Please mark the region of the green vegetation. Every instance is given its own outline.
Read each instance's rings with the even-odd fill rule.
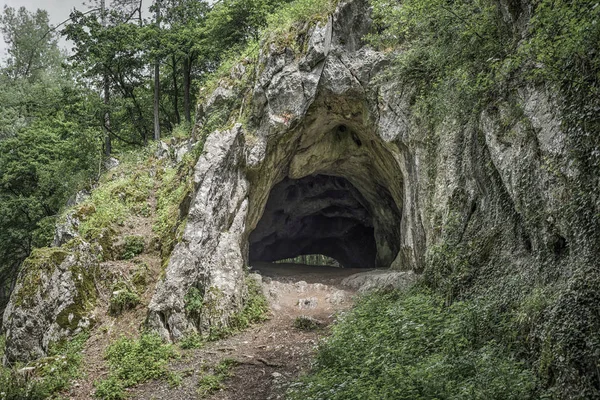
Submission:
[[[23,279],[21,288],[16,294],[16,304],[21,306],[30,307],[34,305],[35,295],[41,288],[41,280],[43,275],[47,276],[51,276],[53,272],[65,259],[69,253],[62,248],[42,248],[33,250],[31,255],[23,264]]]
[[[313,331],[318,329],[321,328],[321,324],[316,320],[310,317],[304,316],[298,316],[294,321],[293,326],[298,329],[306,331]]]
[[[238,363],[232,359],[223,359],[220,363],[215,366],[212,373],[205,374],[199,379],[197,393],[200,399],[206,398],[213,393],[224,388],[223,381],[231,376],[231,369]]]
[[[218,340],[245,329],[253,323],[264,321],[268,318],[267,314],[269,309],[267,300],[266,300],[258,283],[253,278],[246,278],[246,284],[248,288],[248,293],[244,300],[243,310],[231,316],[228,327],[211,327],[208,340]]]
[[[205,338],[201,335],[197,333],[193,333],[187,335],[178,343],[181,349],[198,349],[203,347],[206,343]]]
[[[170,374],[166,367],[169,360],[176,358],[177,354],[171,345],[163,344],[158,335],[144,334],[138,339],[121,338],[109,346],[106,352],[106,359],[110,368],[110,373],[107,379],[96,382],[96,388],[95,397],[102,399],[122,399],[126,398],[125,388],[153,379],[168,378]]]
[[[109,312],[114,316],[118,315],[127,310],[135,308],[140,302],[140,298],[138,294],[133,290],[126,285],[121,285],[117,284],[110,299]]]
[[[144,243],[144,237],[140,236],[133,235],[133,236],[129,235],[124,237],[124,243],[120,259],[127,260],[132,259],[138,255],[143,253],[145,244]]]
[[[242,310],[231,316],[227,326],[211,326],[208,333],[204,336],[192,333],[185,337],[180,344],[183,348],[197,348],[202,346],[204,341],[213,341],[221,339],[248,328],[251,324],[263,321],[268,318],[267,313],[269,309],[267,300],[264,296],[260,287],[254,279],[246,278],[246,284],[248,289],[248,293],[244,300],[244,304]],[[203,315],[210,315],[220,312],[218,305],[219,299],[223,294],[213,288],[209,288],[209,293],[208,297],[204,291],[195,287],[191,287],[185,297],[185,306],[186,314],[194,321],[198,324]]]
[[[80,218],[79,233],[87,240],[98,240],[116,226],[122,225],[129,216],[134,215],[148,216],[148,199],[155,183],[150,173],[150,168],[154,160],[149,148],[146,152],[132,152],[122,155],[119,166],[102,176],[99,187],[92,191],[91,197],[76,208],[76,216]],[[113,257],[123,256],[127,254],[117,255]]]
[[[196,287],[191,287],[188,291],[184,298],[185,304],[185,310],[188,315],[193,318],[198,318],[201,316],[202,310],[204,307],[204,291]]]
[[[195,164],[203,149],[203,142],[204,138],[203,136],[190,152],[185,155],[182,161],[177,168],[167,167],[158,171],[158,178],[161,182],[156,193],[157,201],[157,207],[153,230],[159,238],[163,265],[165,269],[171,253],[175,245],[183,233],[185,226],[185,222],[184,218],[191,199],[191,194],[193,190],[193,173]]]
[[[321,344],[313,374],[292,386],[288,394],[290,399],[411,399],[484,399],[513,400],[537,399],[535,376],[528,366],[518,360],[510,347],[496,341],[488,326],[480,323],[485,314],[478,303],[466,301],[444,306],[444,298],[426,289],[415,289],[408,293],[391,292],[374,294],[363,297],[353,309],[334,327],[332,336]]]
[[[36,361],[32,366],[27,366],[30,370],[19,370],[26,366],[16,365],[11,368],[0,367],[0,400],[36,400],[60,398],[59,393],[69,388],[72,380],[81,376],[80,367],[82,360],[81,352],[88,338],[88,334],[82,333],[71,339],[51,346],[48,356]],[[0,359],[3,355],[5,343],[4,337],[0,335]]]
[[[267,314],[269,310],[268,302],[264,295],[260,286],[257,281],[251,278],[246,278],[246,284],[248,289],[248,293],[244,301],[244,305],[241,312],[233,316],[229,326],[236,330],[241,330],[246,328],[253,323],[264,321],[268,318]]]
[[[301,29],[305,34],[310,26],[318,22],[326,22],[328,17],[335,9],[340,0],[296,0],[282,7],[267,18],[267,26],[265,33],[268,42],[275,43],[281,47],[287,46],[301,51],[303,47],[298,48],[297,40]]]
[[[103,172],[103,156],[116,155],[122,162],[127,153],[141,153],[153,136],[153,77],[149,65],[160,59],[159,123],[163,134],[179,140],[190,135],[199,86],[206,83],[222,62],[236,54],[250,41],[256,43],[260,31],[267,23],[267,16],[289,0],[226,0],[213,3],[193,0],[164,0],[162,4],[162,27],[143,21],[141,3],[117,2],[100,12],[100,4],[95,0],[93,12],[74,11],[62,32],[50,28],[47,11],[7,7],[0,14],[0,28],[9,51],[0,68],[0,225],[4,227],[0,232],[0,313],[4,308],[16,280],[22,262],[34,248],[48,246],[53,237],[55,222],[70,197],[79,190],[92,188]],[[80,209],[84,219],[81,228],[82,235],[102,242],[107,258],[118,257],[109,250],[113,235],[112,226],[123,222],[130,213],[147,216],[150,210],[144,201],[148,187],[153,187],[152,178],[145,170],[137,174],[121,169],[128,178],[111,175]],[[190,190],[189,171],[178,170],[172,189],[176,192],[163,191],[157,226],[166,260],[185,223],[178,218],[171,218]],[[221,113],[212,113],[196,139],[202,141],[206,132],[229,122],[230,114],[224,107]],[[68,60],[56,45],[61,34],[75,45]],[[194,156],[203,151],[200,144]]]
[[[569,152],[565,159],[541,158],[542,167],[564,184],[569,194],[561,200],[560,214],[566,222],[558,236],[538,245],[534,265],[523,266],[516,274],[506,262],[489,257],[502,239],[502,231],[491,228],[473,235],[452,218],[462,214],[460,207],[466,196],[457,195],[456,204],[451,203],[438,237],[432,240],[439,244],[429,248],[424,274],[428,285],[444,298],[448,306],[461,298],[481,308],[480,320],[489,324],[488,334],[501,346],[507,347],[535,373],[540,397],[584,399],[599,397],[600,377],[596,372],[600,345],[594,340],[600,327],[600,319],[591,306],[600,287],[600,278],[595,268],[600,240],[600,215],[596,212],[598,201],[596,178],[600,173],[600,134],[599,68],[600,64],[600,6],[590,1],[539,0],[525,5],[513,2],[418,0],[405,0],[400,4],[384,0],[372,0],[377,27],[368,39],[382,50],[399,50],[395,61],[382,78],[395,81],[412,90],[413,123],[419,127],[428,152],[428,177],[432,185],[437,175],[436,157],[440,144],[447,145],[449,125],[468,131],[472,128],[478,139],[483,140],[480,117],[486,114],[497,118],[510,141],[538,147],[536,132],[524,112],[521,93],[532,89],[555,94],[556,116],[560,118]],[[525,229],[530,232],[544,232],[548,226],[536,191],[530,191],[531,181],[525,179],[517,184],[521,205],[507,204],[507,212],[517,212]],[[490,164],[484,172],[491,177],[497,177],[497,172]],[[531,161],[523,161],[526,168],[539,168]],[[579,171],[573,175],[563,172],[571,167]],[[568,243],[568,249],[561,250],[560,243]]]

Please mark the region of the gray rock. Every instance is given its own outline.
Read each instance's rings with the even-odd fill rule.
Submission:
[[[311,298],[303,298],[299,299],[297,304],[299,308],[300,309],[313,309],[317,308],[318,304],[318,300],[314,297],[309,297]]]
[[[406,290],[409,288],[416,282],[417,276],[413,271],[400,271],[376,270],[374,271],[369,271],[352,275],[346,278],[342,282],[343,285],[356,290],[360,293],[364,293],[375,290],[390,290],[394,289],[401,290]]]
[[[82,241],[69,247],[36,249],[24,263],[16,286],[4,314],[3,325],[6,335],[6,349],[4,363],[27,362],[33,359],[45,356],[50,344],[77,333],[89,327],[93,322],[92,312],[95,306],[96,294],[94,279],[98,266],[98,262],[90,245]]]
[[[514,134],[508,135],[503,124],[508,108],[500,105],[500,113],[484,112],[478,126],[446,121],[435,135],[440,139],[432,153],[425,128],[417,124],[412,112],[413,89],[375,77],[388,66],[391,56],[371,49],[362,39],[370,30],[369,5],[366,0],[344,1],[327,21],[307,29],[307,48],[301,52],[269,42],[260,51],[255,82],[244,128],[213,132],[208,136],[205,151],[196,168],[196,190],[183,239],[174,250],[164,281],[159,284],[150,306],[149,325],[168,339],[176,339],[188,330],[203,330],[212,324],[226,324],[229,317],[239,309],[244,295],[243,270],[252,261],[267,261],[313,253],[330,255],[344,266],[388,268],[420,272],[425,268],[426,254],[446,244],[476,245],[482,259],[493,257],[514,269],[539,262],[529,250],[548,246],[550,240],[561,243],[565,222],[557,212],[566,187],[540,163],[541,155],[556,161],[562,174],[573,174],[560,159],[565,156],[564,134],[552,112],[554,101],[536,87],[520,91],[527,124],[514,126]],[[201,116],[195,130],[199,130],[206,115],[217,112],[244,91],[233,84],[246,71],[237,66],[199,108]],[[346,282],[361,291],[384,287],[405,288],[415,281],[416,272],[376,272],[353,277]],[[184,313],[184,297],[191,286],[204,288],[219,307],[192,321]],[[532,203],[554,222],[535,225],[524,224],[521,215],[533,215]]]
[[[107,171],[115,168],[119,166],[120,164],[119,160],[113,157],[109,157],[108,159],[104,161],[104,167]]]

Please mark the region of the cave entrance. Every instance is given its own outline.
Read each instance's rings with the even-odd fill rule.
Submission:
[[[272,189],[262,217],[257,226],[250,236],[250,261],[272,262],[287,259],[293,259],[299,256],[320,254],[338,261],[341,266],[351,268],[371,268],[375,266],[377,250],[375,241],[373,220],[366,201],[359,191],[346,179],[342,177],[323,175],[313,175],[298,179],[285,178]]]
[[[386,142],[366,126],[356,121],[333,118],[327,106],[317,107],[306,123],[274,144],[260,168],[250,171],[249,213],[247,221],[249,262],[273,262],[284,259],[293,259],[301,255],[318,254],[333,258],[344,268],[403,268],[402,232],[407,232],[402,219],[404,200],[404,182],[400,164],[391,150],[396,145]]]

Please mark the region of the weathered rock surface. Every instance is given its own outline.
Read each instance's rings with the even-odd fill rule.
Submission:
[[[593,260],[589,248],[599,248],[592,240],[581,240],[581,234],[563,210],[574,199],[569,181],[579,173],[569,159],[569,150],[552,97],[542,87],[524,87],[463,125],[448,119],[434,131],[412,114],[413,90],[389,79],[376,79],[389,64],[390,55],[373,50],[361,40],[371,27],[367,0],[342,1],[334,15],[310,28],[294,48],[265,43],[260,54],[255,76],[244,81],[242,89],[235,85],[251,72],[247,61],[237,66],[199,106],[194,135],[219,121],[233,128],[211,132],[195,169],[195,190],[191,198],[186,227],[149,306],[148,326],[169,340],[176,340],[190,332],[205,332],[212,326],[225,326],[233,314],[241,310],[246,293],[245,270],[250,260],[265,261],[311,253],[327,254],[346,266],[389,268],[397,272],[362,273],[346,282],[367,291],[374,287],[406,287],[430,264],[458,260],[467,267],[455,275],[456,281],[480,288],[505,282],[532,286],[541,280],[570,275],[570,258]],[[56,320],[78,293],[68,265],[78,265],[68,257],[40,281],[39,305],[31,306],[40,316],[15,302],[27,275],[23,276],[4,320],[9,331],[7,356],[14,360],[42,354],[49,340],[63,333]],[[202,294],[204,306],[200,312],[186,313],[186,297],[193,292]],[[519,118],[512,118],[515,103],[520,105]],[[184,148],[168,156],[181,159]]]
[[[517,95],[524,106],[525,120],[507,128],[505,123],[509,105],[474,119],[480,122],[464,126],[448,120],[434,136],[417,122],[411,113],[412,90],[393,81],[375,79],[389,64],[389,55],[371,49],[362,39],[370,27],[369,6],[366,0],[343,1],[330,19],[309,29],[298,50],[265,43],[260,55],[249,104],[242,103],[240,109],[246,110],[245,125],[209,135],[206,150],[196,168],[196,190],[183,239],[172,254],[164,282],[160,283],[150,307],[149,324],[166,338],[176,339],[189,330],[202,331],[210,324],[227,324],[227,317],[241,308],[244,290],[243,271],[249,260],[270,260],[310,253],[321,253],[336,258],[342,265],[385,268],[418,272],[424,271],[426,255],[443,260],[460,251],[473,253],[472,262],[484,266],[463,279],[486,279],[518,273],[532,280],[539,265],[562,257],[570,240],[557,200],[566,192],[565,184],[549,172],[546,162],[558,163],[566,175],[570,172],[563,161],[566,151],[559,121],[552,112],[552,100],[539,88],[524,89]],[[199,109],[196,131],[243,93],[231,83],[248,71],[245,65],[239,65]],[[185,297],[191,287],[198,287],[207,297],[207,315],[195,320],[185,314]],[[364,287],[406,285],[414,279],[414,274],[377,274],[360,278]],[[502,268],[485,269],[492,262]]]
[[[17,361],[26,362],[46,355],[49,344],[56,342],[65,337],[75,334],[88,327],[94,322],[91,313],[95,305],[96,295],[94,276],[98,267],[98,262],[89,244],[76,239],[68,245],[58,248],[36,249],[24,263],[17,284],[5,312],[3,323],[6,335],[6,343],[5,364]]]
[[[411,271],[376,270],[374,271],[369,271],[352,275],[346,278],[342,281],[342,285],[349,287],[356,290],[360,293],[364,293],[375,290],[406,290],[412,286],[417,280],[417,275]]]

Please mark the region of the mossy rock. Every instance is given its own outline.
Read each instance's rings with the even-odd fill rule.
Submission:
[[[80,321],[86,317],[94,308],[97,300],[97,293],[94,281],[94,275],[98,267],[94,266],[91,268],[84,268],[80,263],[76,263],[70,267],[71,276],[76,288],[76,293],[72,304],[60,312],[57,317],[56,322],[61,328],[75,331],[79,326]]]
[[[20,307],[30,307],[34,305],[35,300],[35,296],[42,287],[43,279],[48,279],[53,273],[56,268],[62,264],[62,263],[70,253],[62,247],[60,248],[44,248],[34,249],[29,257],[22,263],[21,284],[15,295],[15,304]]]

